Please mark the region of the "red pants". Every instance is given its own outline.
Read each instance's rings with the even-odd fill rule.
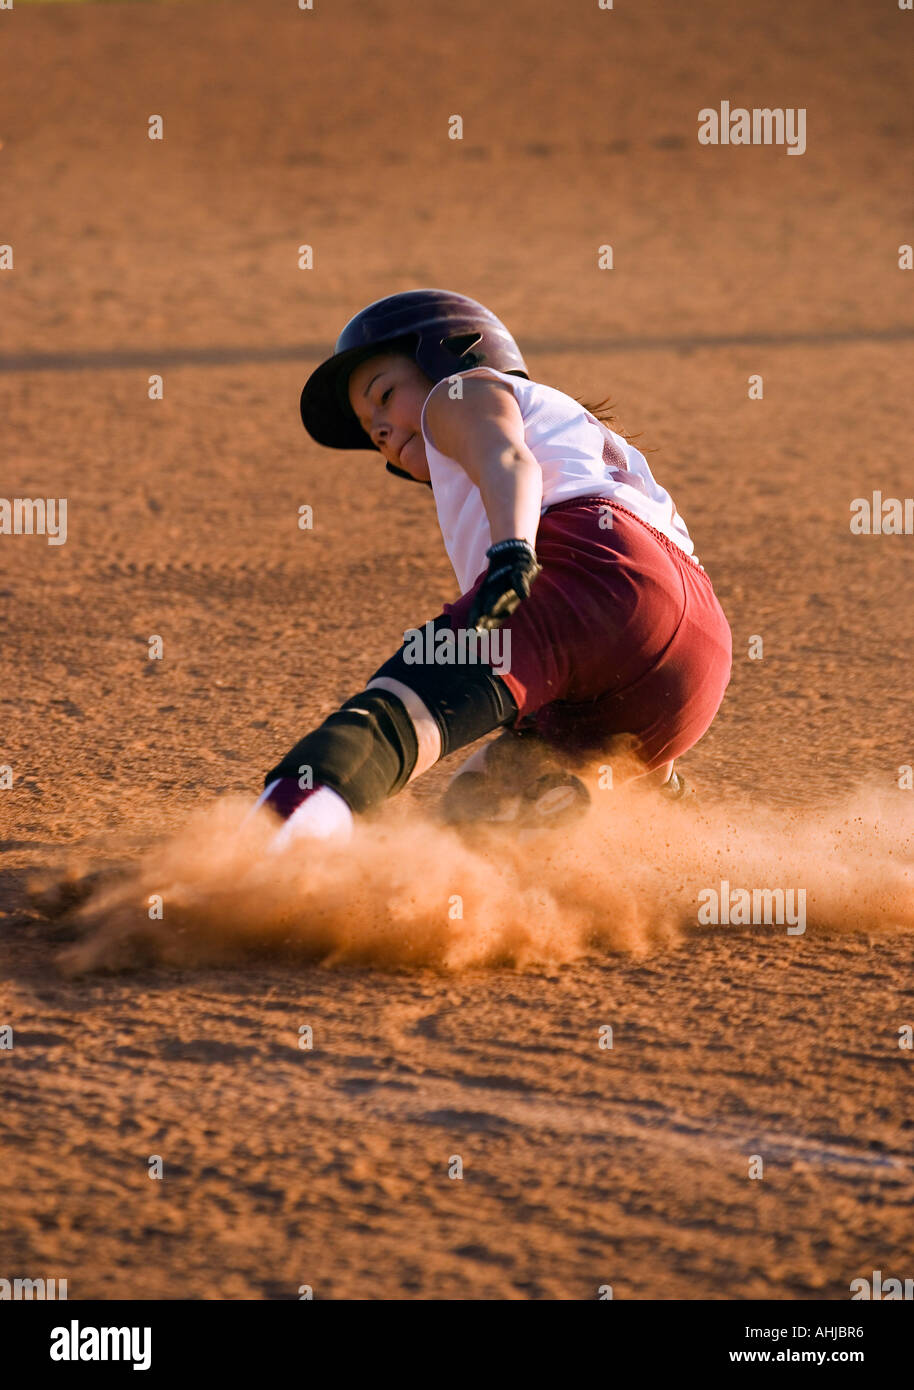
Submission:
[[[705,571],[668,538],[624,508],[601,497],[569,500],[552,506],[541,518],[535,544],[542,569],[527,598],[503,626],[511,631],[510,670],[502,675],[519,708],[514,728],[534,728],[550,744],[570,757],[589,758],[628,745],[648,773],[682,754],[704,736],[720,705],[731,674],[731,631]],[[465,628],[470,603],[482,579],[479,575],[470,590],[444,609],[453,629]],[[612,529],[599,526],[608,506],[612,511]]]

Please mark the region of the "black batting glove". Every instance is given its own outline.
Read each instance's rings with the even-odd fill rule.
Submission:
[[[532,584],[541,570],[534,549],[524,539],[505,539],[491,546],[486,553],[489,563],[488,570],[473,601],[468,618],[469,627],[484,630],[499,628],[529,594]]]

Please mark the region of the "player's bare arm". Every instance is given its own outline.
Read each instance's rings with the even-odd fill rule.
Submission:
[[[466,373],[462,377],[462,398],[451,398],[448,381],[440,382],[431,393],[426,404],[426,422],[437,447],[449,457],[458,462],[480,491],[489,521],[493,544],[518,537],[534,548],[540,517],[543,480],[541,467],[525,442],[523,418],[515,396],[504,383]]]

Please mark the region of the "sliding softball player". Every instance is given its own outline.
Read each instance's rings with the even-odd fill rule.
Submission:
[[[428,486],[461,595],[426,624],[424,649],[411,637],[379,669],[354,683],[355,694],[292,748],[267,774],[261,802],[284,822],[274,843],[280,849],[294,839],[348,835],[356,818],[378,806],[445,757],[501,729],[454,777],[442,801],[443,815],[451,821],[515,817],[522,825],[549,824],[585,810],[587,787],[572,771],[626,749],[629,775],[650,777],[671,797],[685,789],[672,764],[704,735],[719,708],[731,671],[731,631],[683,520],[637,448],[574,398],[530,377],[520,350],[505,326],[484,306],[459,294],[429,288],[397,294],[368,305],[344,327],[333,354],[310,375],[301,394],[301,419],[312,438],[329,449],[378,451],[392,474]],[[439,659],[442,648],[464,659]]]

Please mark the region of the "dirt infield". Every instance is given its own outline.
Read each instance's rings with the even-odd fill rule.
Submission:
[[[0,534],[0,762],[14,779],[0,794],[0,1025],[13,1027],[14,1048],[0,1051],[0,1276],[67,1277],[71,1298],[295,1298],[305,1283],[321,1298],[591,1298],[608,1282],[617,1298],[839,1298],[872,1270],[912,1276],[911,1059],[898,1034],[914,1017],[910,988],[914,798],[898,770],[913,762],[911,597],[914,536],[853,534],[852,499],[911,492],[913,272],[899,270],[899,247],[914,240],[913,15],[864,1],[584,7],[355,1],[313,9],[258,3],[20,6],[0,14],[0,245],[13,247],[13,268],[0,271],[0,496],[67,498],[67,540]],[[423,818],[451,769],[437,767],[369,829],[357,869],[327,860],[275,884],[221,847],[241,810],[271,764],[456,593],[429,495],[387,476],[377,456],[323,452],[300,428],[299,388],[347,318],[375,297],[426,284],[453,288],[488,303],[514,331],[536,378],[592,400],[609,394],[686,520],[734,630],[734,676],[718,721],[683,764],[702,801],[695,812],[620,802],[571,846],[463,850]],[[722,882],[809,887],[809,927],[698,925],[695,893]],[[806,151],[698,144],[697,111],[721,103],[807,111]],[[34,899],[35,885],[106,863],[142,863],[129,893],[109,889],[86,941]],[[124,920],[159,884],[167,906],[138,953]],[[471,905],[459,930],[447,920],[452,892]],[[149,1156],[163,1157],[165,1181],[149,1180]],[[146,137],[151,114],[163,116],[164,140]],[[447,139],[452,114],[463,115],[464,140]],[[195,912],[203,886],[220,911]]]

